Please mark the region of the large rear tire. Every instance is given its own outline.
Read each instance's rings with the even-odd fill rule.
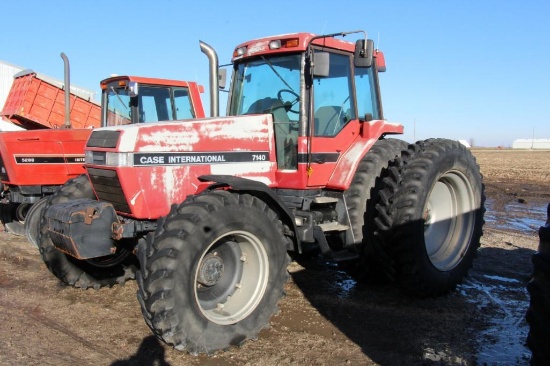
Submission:
[[[472,264],[479,246],[484,222],[484,188],[479,168],[471,152],[458,142],[444,139],[428,139],[409,146],[399,159],[392,163],[384,180],[384,188],[381,192],[375,220],[378,232],[383,239],[384,244],[395,264],[396,278],[405,292],[418,296],[434,296],[444,294],[454,289],[467,273]]]
[[[350,221],[356,243],[360,243],[357,248],[359,259],[348,262],[341,262],[341,267],[350,275],[360,282],[380,282],[387,278],[392,272],[391,263],[375,235],[374,224],[375,207],[379,200],[378,193],[381,186],[381,174],[387,168],[389,163],[401,155],[401,151],[406,150],[408,145],[405,141],[397,139],[384,139],[376,142],[360,162],[350,186],[344,193]]]
[[[532,257],[534,268],[532,278],[527,286],[530,296],[530,304],[526,314],[526,319],[530,327],[527,339],[527,344],[532,353],[531,365],[535,366],[542,365],[546,365],[550,359],[550,252],[550,204],[548,207],[548,219],[545,226],[540,227],[539,232],[540,243],[538,250]]]
[[[38,245],[43,260],[49,270],[65,284],[84,289],[92,287],[96,289],[107,286],[111,287],[116,284],[124,284],[127,280],[135,278],[137,259],[130,251],[121,247],[113,255],[87,260],[79,260],[60,251],[56,248],[49,237],[47,221],[44,215],[41,215],[40,230],[38,237]],[[49,197],[43,208],[44,213],[50,206],[76,199],[83,198],[95,199],[91,184],[85,174],[70,180],[53,195]]]
[[[168,216],[160,221],[154,240],[151,234],[146,244],[140,243],[138,250],[141,268],[138,274],[138,298],[146,323],[158,337],[178,350],[195,354],[204,353],[208,354],[242,343],[248,339],[256,338],[261,329],[268,326],[270,318],[277,311],[277,303],[284,294],[284,285],[288,279],[287,267],[289,263],[282,223],[273,211],[263,202],[249,194],[238,194],[225,191],[213,191],[189,198],[179,206],[174,205]]]

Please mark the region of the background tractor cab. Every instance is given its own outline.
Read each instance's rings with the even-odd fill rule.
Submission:
[[[102,91],[102,126],[116,126],[120,125],[166,121],[205,117],[199,94],[204,92],[204,88],[193,82],[180,81],[132,76],[116,76],[103,80],[100,84]]]

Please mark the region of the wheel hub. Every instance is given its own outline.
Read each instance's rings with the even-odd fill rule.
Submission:
[[[432,204],[428,203],[428,207],[425,209],[423,217],[424,221],[424,225],[425,229],[429,228],[429,227],[432,223],[432,210],[431,205]]]
[[[209,287],[215,285],[221,277],[223,273],[224,268],[224,264],[222,258],[215,252],[206,255],[203,259],[199,268],[197,282],[205,286]]]

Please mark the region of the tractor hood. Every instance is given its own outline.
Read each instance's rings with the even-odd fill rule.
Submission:
[[[187,195],[196,193],[202,184],[197,177],[204,175],[230,175],[248,178],[270,185],[275,183],[276,158],[272,115],[248,115],[250,116],[225,117],[112,127],[94,130],[86,146],[86,167],[98,198],[103,201],[112,202],[116,210],[143,219],[167,215],[171,204],[183,202]]]

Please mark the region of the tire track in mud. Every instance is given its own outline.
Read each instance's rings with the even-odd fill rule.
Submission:
[[[39,304],[35,306],[29,306],[22,303],[15,304],[0,297],[0,308],[3,316],[11,317],[19,319],[24,319],[24,317],[30,319],[29,323],[36,322],[48,328],[64,334],[74,341],[94,352],[102,355],[109,359],[121,359],[125,357],[125,355],[118,354],[104,348],[98,344],[91,342],[80,336],[66,326],[54,320],[46,315]]]
[[[0,315],[1,328],[9,337],[0,338],[0,348],[4,348],[0,353],[0,364],[67,364],[96,365],[98,360],[121,360],[128,356],[124,350],[112,346],[114,342],[97,337],[98,331],[101,338],[103,331],[94,326],[90,327],[93,323],[106,321],[95,316],[94,308],[89,301],[82,300],[83,308],[72,310],[71,305],[80,303],[79,292],[75,291],[65,294],[57,281],[45,267],[38,251],[25,240],[19,237],[5,236],[0,235],[2,243],[0,251]],[[82,312],[79,320],[74,311]],[[107,331],[104,335],[112,334]],[[91,337],[86,336],[89,332]],[[92,311],[91,315],[86,313]]]

